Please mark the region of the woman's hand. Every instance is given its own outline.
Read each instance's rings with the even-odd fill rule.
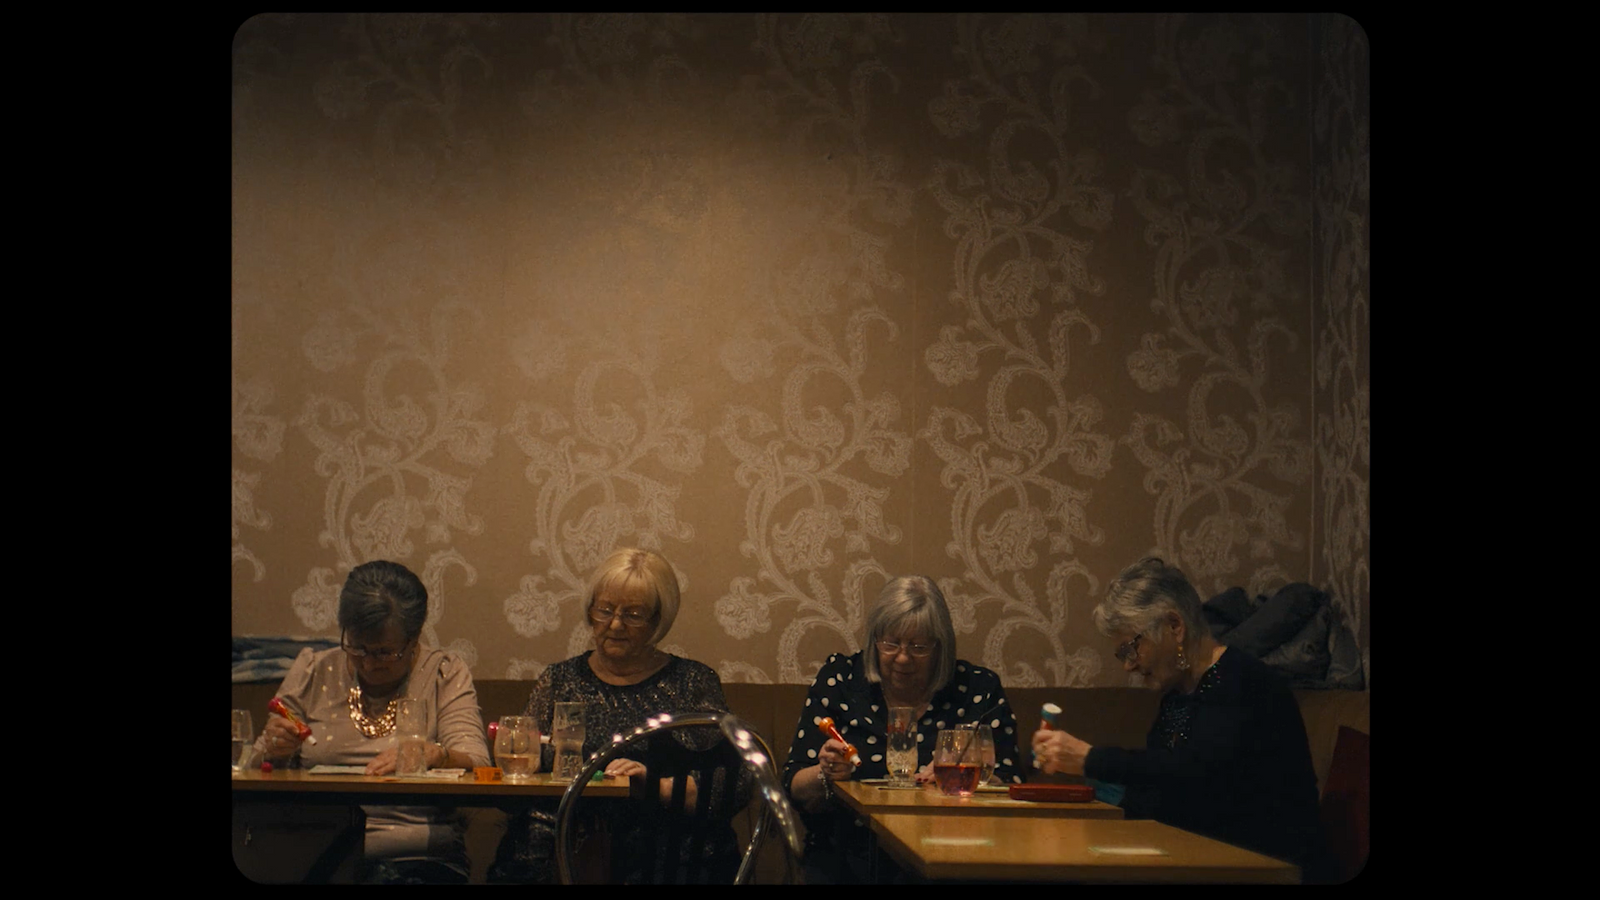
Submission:
[[[299,749],[303,742],[296,727],[285,718],[275,714],[269,714],[264,726],[263,752],[266,758],[279,760],[291,758]]]
[[[1082,775],[1087,755],[1092,746],[1063,731],[1041,729],[1033,735],[1032,747],[1036,766],[1042,771],[1048,774],[1060,773]]]
[[[365,774],[375,776],[393,774],[397,768],[397,760],[398,748],[391,745],[377,754],[367,765],[365,769]]]
[[[627,758],[619,758],[611,761],[606,767],[605,772],[606,776],[625,777],[645,776],[647,768],[641,763]]]
[[[931,762],[914,773],[914,783],[918,784],[922,784],[934,781],[935,777],[933,773],[933,765]]]
[[[853,779],[855,768],[846,755],[846,745],[841,741],[829,739],[820,750],[818,755],[819,765],[822,776],[832,781],[847,781]]]

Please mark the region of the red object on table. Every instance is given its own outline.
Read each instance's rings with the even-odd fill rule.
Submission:
[[[260,768],[263,773],[270,773],[274,770],[272,764],[268,761],[263,761]]]
[[[300,738],[313,744],[317,743],[309,726],[304,723],[277,697],[273,697],[268,704],[268,710],[283,717],[296,727],[297,733]]]
[[[1040,802],[1090,802],[1094,800],[1094,791],[1091,786],[1083,784],[1014,784],[1008,787],[1008,795],[1011,799]]]

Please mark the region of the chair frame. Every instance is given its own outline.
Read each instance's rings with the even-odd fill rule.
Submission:
[[[738,752],[745,766],[754,776],[763,799],[763,812],[756,822],[735,878],[734,884],[747,884],[752,876],[759,851],[766,837],[767,824],[770,819],[777,824],[793,857],[798,858],[803,852],[796,813],[781,785],[769,745],[760,735],[732,713],[713,713],[665,714],[649,719],[645,724],[596,754],[564,790],[556,815],[557,864],[560,883],[573,885],[576,866],[572,822],[582,792],[593,776],[639,743],[658,733],[683,728],[717,726]]]

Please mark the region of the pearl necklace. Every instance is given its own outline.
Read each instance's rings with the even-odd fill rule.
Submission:
[[[394,729],[399,697],[390,700],[382,716],[371,718],[364,714],[362,707],[362,692],[357,684],[349,689],[348,704],[352,722],[360,733],[369,738],[376,738],[390,734]]]

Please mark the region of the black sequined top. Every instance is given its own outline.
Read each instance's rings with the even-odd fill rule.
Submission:
[[[591,651],[549,666],[536,680],[523,714],[534,717],[543,735],[551,731],[554,702],[587,702],[583,750],[586,760],[613,741],[613,736],[626,735],[660,713],[727,712],[721,681],[713,669],[699,662],[673,656],[662,669],[635,685],[611,685],[595,675],[588,662]],[[558,804],[555,798],[528,803],[508,820],[507,828],[487,877],[492,882],[555,883],[554,813]],[[643,825],[627,803],[606,803],[602,808],[611,835],[613,877],[626,883],[651,882],[647,860],[634,860],[629,851],[641,843],[630,836]],[[718,864],[736,868],[738,847],[730,824],[720,828],[720,835],[708,852],[718,857]],[[681,744],[696,750],[721,739],[709,729],[686,729],[669,733]],[[742,775],[734,788],[739,804],[749,797],[754,782]],[[553,747],[543,746],[541,771],[549,772],[553,763]]]
[[[1143,750],[1093,746],[1086,760],[1085,775],[1096,780],[1127,785],[1124,810],[1130,818],[1150,818],[1304,866],[1319,862],[1322,839],[1315,776],[1302,716],[1286,681],[1259,660],[1231,647],[1203,674],[1193,694],[1175,690],[1165,693]]]
[[[554,703],[577,701],[588,704],[583,750],[586,759],[612,743],[614,736],[625,735],[645,723],[647,719],[662,713],[725,712],[727,707],[720,680],[714,670],[700,662],[671,656],[667,665],[643,681],[632,685],[613,685],[600,680],[588,663],[592,650],[548,667],[535,682],[523,714],[534,717],[542,734],[551,733]],[[550,771],[553,761],[553,748],[548,744],[543,747],[541,771]]]

